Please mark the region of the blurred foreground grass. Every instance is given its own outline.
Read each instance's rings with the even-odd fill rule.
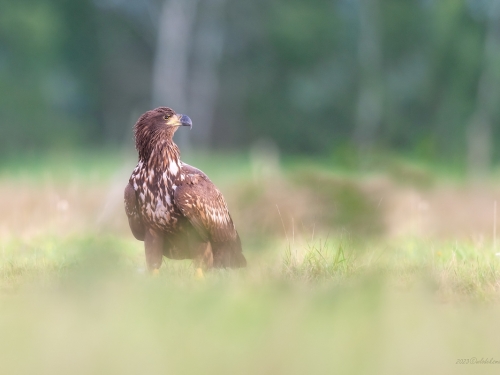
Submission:
[[[382,211],[383,201],[394,195],[406,198],[407,181],[397,188],[359,176],[350,176],[323,168],[290,166],[264,186],[259,164],[243,158],[216,157],[192,163],[205,169],[227,197],[243,239],[249,266],[246,270],[208,272],[204,281],[196,281],[190,261],[166,261],[157,279],[145,274],[142,245],[130,236],[121,205],[121,187],[133,161],[94,156],[74,164],[70,157],[59,167],[41,162],[35,169],[25,165],[6,168],[0,182],[3,206],[0,234],[0,374],[133,374],[156,373],[179,374],[308,374],[312,373],[441,374],[498,373],[499,364],[456,365],[457,359],[500,359],[499,288],[500,265],[488,236],[435,236],[422,224],[434,213],[406,210],[404,219],[390,220],[393,202]],[[412,230],[394,237],[391,225],[400,221],[410,221]],[[435,207],[428,183],[416,189],[431,207]],[[457,194],[457,189],[446,187],[446,194]]]

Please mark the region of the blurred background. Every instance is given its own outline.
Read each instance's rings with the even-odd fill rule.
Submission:
[[[278,146],[281,152],[325,156],[341,162],[356,163],[359,155],[376,150],[394,151],[421,160],[451,164],[475,173],[487,171],[500,156],[495,147],[499,141],[500,51],[500,6],[493,0],[414,1],[378,0],[245,1],[241,0],[83,0],[76,2],[64,0],[2,1],[0,7],[0,154],[23,154],[49,150],[116,146],[130,141],[132,126],[140,114],[154,106],[167,105],[193,118],[195,132],[178,134],[182,149],[246,149],[256,141],[265,139]]]
[[[168,106],[193,118],[193,131],[180,130],[175,136],[184,160],[203,169],[223,191],[245,242],[258,249],[269,240],[300,228],[307,233],[347,233],[355,237],[379,236],[400,237],[410,235],[446,238],[496,239],[496,204],[499,194],[495,179],[500,129],[500,3],[492,0],[415,1],[379,0],[244,1],[240,0],[84,0],[76,2],[62,0],[0,1],[0,169],[3,197],[0,208],[10,214],[0,217],[0,235],[44,233],[50,228],[64,228],[70,234],[103,227],[121,236],[130,234],[122,210],[122,190],[135,163],[132,128],[141,113],[157,106]],[[42,190],[47,199],[35,198]]]
[[[498,244],[498,202],[500,198],[500,0],[0,0],[0,338],[0,374],[139,374],[148,373],[243,374],[368,373],[443,374],[498,373],[498,365],[456,365],[458,359],[498,360],[500,299],[500,250]],[[190,116],[195,126],[176,132],[183,160],[203,170],[222,191],[242,240],[249,267],[243,270],[207,272],[205,282],[194,280],[191,261],[164,261],[159,278],[150,278],[145,269],[143,244],[132,237],[123,207],[123,190],[137,161],[131,128],[142,113],[160,105]]]

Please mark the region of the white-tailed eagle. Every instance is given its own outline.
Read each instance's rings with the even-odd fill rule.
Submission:
[[[221,268],[236,268],[246,266],[246,260],[242,253],[241,242],[222,194],[203,172],[182,162],[179,149],[172,139],[175,132],[180,126],[192,126],[191,120],[188,116],[176,114],[171,108],[160,107],[143,114],[134,126],[136,148],[139,155],[139,161],[130,178],[124,192],[126,212],[131,230],[136,239],[144,241],[147,266],[150,271],[157,272],[161,265],[163,256],[173,259],[193,259],[196,267],[200,269]]]

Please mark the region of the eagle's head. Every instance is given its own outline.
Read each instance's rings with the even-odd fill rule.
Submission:
[[[140,117],[134,127],[135,140],[137,149],[141,158],[145,158],[149,155],[155,144],[163,140],[171,141],[174,134],[177,129],[182,126],[188,126],[192,129],[192,121],[187,115],[177,114],[171,108],[165,107],[158,107],[158,108],[148,111]]]

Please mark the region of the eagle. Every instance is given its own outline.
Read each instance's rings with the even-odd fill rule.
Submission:
[[[138,163],[131,175],[124,192],[125,209],[131,231],[136,239],[144,242],[147,267],[154,274],[158,273],[164,256],[171,259],[192,259],[198,276],[203,276],[203,270],[214,268],[238,268],[247,266],[240,239],[222,194],[203,172],[181,161],[179,148],[173,141],[174,134],[180,126],[192,127],[192,121],[188,116],[175,113],[170,107],[160,107],[146,112],[139,118],[134,127],[135,145],[138,152]]]

